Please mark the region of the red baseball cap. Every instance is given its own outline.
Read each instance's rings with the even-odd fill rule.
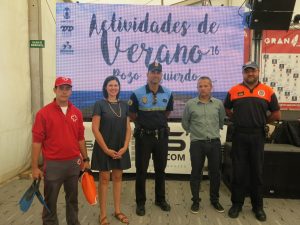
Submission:
[[[72,80],[70,78],[64,77],[57,77],[55,81],[55,87],[63,85],[67,85],[72,86]]]

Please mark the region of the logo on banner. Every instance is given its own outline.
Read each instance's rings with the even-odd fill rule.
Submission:
[[[64,19],[70,19],[70,8],[66,7],[63,11],[63,15]]]
[[[74,30],[74,26],[68,25],[64,25],[60,26],[60,28],[62,32],[63,36],[71,36],[71,32]]]
[[[283,45],[287,44],[288,45],[292,45],[293,47],[298,46],[300,47],[300,44],[298,44],[299,36],[298,34],[296,35],[295,36],[291,38],[292,37],[286,37],[282,38],[284,37],[279,38],[275,37],[268,37],[264,39],[265,44],[269,45],[270,44]]]
[[[69,41],[67,41],[61,46],[60,53],[63,54],[74,54],[74,49],[73,51],[72,46]]]

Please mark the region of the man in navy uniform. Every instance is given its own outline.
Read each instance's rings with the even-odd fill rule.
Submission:
[[[129,104],[130,117],[135,123],[135,130],[134,134],[135,138],[136,163],[136,214],[140,216],[145,216],[146,188],[145,189],[147,171],[151,154],[153,159],[155,174],[155,204],[160,207],[164,211],[170,211],[171,207],[167,202],[165,196],[165,170],[167,162],[168,148],[168,140],[169,130],[167,122],[167,119],[170,113],[173,109],[173,96],[170,90],[160,85],[160,82],[162,78],[162,64],[154,62],[148,66],[147,80],[147,84],[134,91],[130,97]]]

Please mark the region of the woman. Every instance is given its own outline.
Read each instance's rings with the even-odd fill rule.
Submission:
[[[92,158],[92,169],[99,170],[99,186],[100,212],[99,221],[101,225],[105,225],[109,224],[107,220],[106,202],[108,186],[110,178],[110,171],[112,171],[114,205],[115,211],[114,215],[120,222],[128,224],[129,222],[128,218],[121,211],[120,206],[121,194],[122,174],[123,170],[131,167],[129,152],[128,147],[131,135],[131,129],[128,114],[128,108],[127,103],[118,100],[120,89],[120,83],[117,77],[110,76],[105,79],[103,86],[103,91],[104,99],[96,102],[94,108],[92,120],[92,130],[95,137],[95,141]]]

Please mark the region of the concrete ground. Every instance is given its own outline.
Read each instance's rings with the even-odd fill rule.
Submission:
[[[153,225],[180,225],[182,224],[189,225],[251,225],[255,224],[272,225],[296,225],[300,224],[300,200],[265,198],[265,210],[267,214],[267,222],[258,222],[251,211],[251,207],[249,199],[246,200],[243,210],[238,219],[232,219],[228,217],[227,212],[231,205],[230,198],[230,192],[224,184],[221,184],[220,195],[220,201],[225,209],[225,213],[219,213],[214,210],[210,204],[209,199],[209,180],[204,180],[202,184],[200,210],[198,214],[194,214],[190,213],[191,199],[188,179],[182,180],[166,180],[166,188],[167,198],[170,203],[172,208],[170,212],[164,212],[154,205],[154,179],[147,179],[147,192],[146,215],[142,217],[135,215],[135,200],[134,179],[127,179],[123,181],[122,204],[122,210],[129,218],[130,224]],[[19,208],[18,202],[23,193],[30,185],[32,181],[29,179],[16,178],[0,186],[0,225],[42,225],[41,215],[42,209],[41,205],[35,197],[32,207],[26,213],[22,213]],[[79,210],[80,208],[79,218],[82,225],[98,225],[99,205],[91,206],[86,202],[79,185]],[[120,225],[121,223],[115,219],[112,215],[114,211],[112,197],[112,187],[110,183],[109,192],[109,197],[107,205],[108,209],[108,219],[111,225]],[[60,224],[66,224],[65,213],[64,192],[62,188],[59,198],[58,205],[58,214]],[[42,193],[43,186],[39,187]]]

